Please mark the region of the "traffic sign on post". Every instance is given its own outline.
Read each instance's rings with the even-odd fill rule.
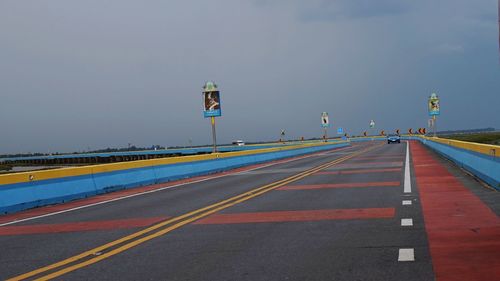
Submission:
[[[330,126],[329,121],[329,117],[327,112],[323,112],[321,115],[321,126],[324,128],[326,128]]]
[[[428,105],[429,115],[431,116],[440,115],[440,110],[439,99],[436,93],[432,93],[430,97],[429,96]]]
[[[324,133],[323,138],[326,143],[327,140],[327,128],[330,126],[328,114],[327,112],[322,112],[321,117],[321,125],[324,129]]]
[[[206,118],[210,117],[211,119],[212,130],[213,142],[213,153],[217,152],[216,140],[215,117],[221,116],[220,95],[217,86],[214,82],[209,81],[204,84],[202,95],[203,95],[204,113],[204,117]]]
[[[205,118],[212,117],[217,117],[221,116],[220,94],[218,90],[217,85],[213,82],[208,81],[204,86],[203,89],[204,115]]]
[[[428,100],[428,106],[429,116],[431,116],[433,121],[432,122],[432,126],[434,134],[433,134],[435,138],[436,136],[436,118],[439,114],[440,116],[440,110],[439,99],[436,93],[432,93]]]
[[[338,127],[337,130],[337,134],[341,135],[344,134],[344,131],[342,127]]]
[[[281,129],[280,138],[279,142],[280,140],[280,142],[284,142],[285,130],[286,129]]]
[[[375,130],[371,130],[375,127],[375,122],[373,119],[371,120],[369,125],[370,129],[369,131],[370,131],[372,135],[376,135],[377,134],[373,131]],[[372,137],[372,141],[374,140]]]

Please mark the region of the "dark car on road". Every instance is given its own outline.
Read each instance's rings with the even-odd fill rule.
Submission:
[[[393,143],[400,143],[401,140],[399,135],[397,134],[390,134],[387,136],[387,140],[388,144]]]

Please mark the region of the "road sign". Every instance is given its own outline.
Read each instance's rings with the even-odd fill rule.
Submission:
[[[371,120],[370,122],[370,126],[369,124],[370,128],[374,128],[375,127],[375,123],[374,120]]]
[[[321,126],[324,128],[326,128],[330,126],[329,121],[328,113],[327,112],[323,112],[321,115]]]
[[[210,117],[217,117],[221,116],[220,94],[215,83],[209,81],[204,85],[203,90],[204,118]]]
[[[203,88],[203,91],[204,115],[205,118],[210,117],[211,119],[212,132],[213,142],[213,153],[217,152],[216,136],[215,117],[221,116],[220,94],[215,83],[210,81],[206,82]]]
[[[440,110],[439,99],[436,93],[432,93],[430,97],[429,96],[428,105],[429,115],[432,116],[440,115]]]
[[[338,127],[337,130],[337,134],[341,134],[339,135],[344,134],[344,131],[342,127]]]

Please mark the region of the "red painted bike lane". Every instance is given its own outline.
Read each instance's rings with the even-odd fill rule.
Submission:
[[[425,227],[428,237],[430,250],[435,274],[438,281],[465,280],[500,280],[500,219],[492,210],[470,191],[454,176],[419,142],[412,142],[411,149],[411,154],[425,222]]]

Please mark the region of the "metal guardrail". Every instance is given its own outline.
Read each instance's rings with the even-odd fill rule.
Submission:
[[[24,161],[50,160],[63,159],[78,159],[99,158],[122,157],[151,156],[165,157],[167,155],[194,155],[198,154],[211,153],[213,148],[207,147],[181,148],[154,150],[126,151],[101,153],[88,153],[66,154],[47,155],[37,156],[8,157],[4,158],[0,158],[0,163]],[[271,143],[253,144],[241,146],[235,145],[225,145],[217,147],[219,152],[230,152],[278,147],[288,146],[302,144],[313,143],[317,143],[320,141],[290,141],[283,143]]]
[[[245,150],[233,152],[218,153],[162,158],[103,164],[88,166],[61,168],[49,170],[23,172],[0,175],[0,185],[28,182],[66,177],[80,176],[84,175],[118,171],[123,170],[165,165],[219,159],[256,154],[303,148],[341,143],[345,143],[342,141],[337,142],[322,142],[299,144],[294,144],[282,146]]]
[[[152,150],[130,151],[102,153],[91,153],[69,154],[46,155],[40,156],[9,157],[5,158],[0,158],[0,162],[6,162],[38,160],[45,160],[62,159],[75,158],[116,157],[122,157],[142,155],[175,155],[179,154],[184,155],[190,155],[202,153],[209,153],[212,151],[212,147],[198,147],[194,148],[186,148],[172,149]],[[263,144],[261,145],[231,146],[219,146],[219,152],[227,152],[256,149],[281,146],[285,144]]]

